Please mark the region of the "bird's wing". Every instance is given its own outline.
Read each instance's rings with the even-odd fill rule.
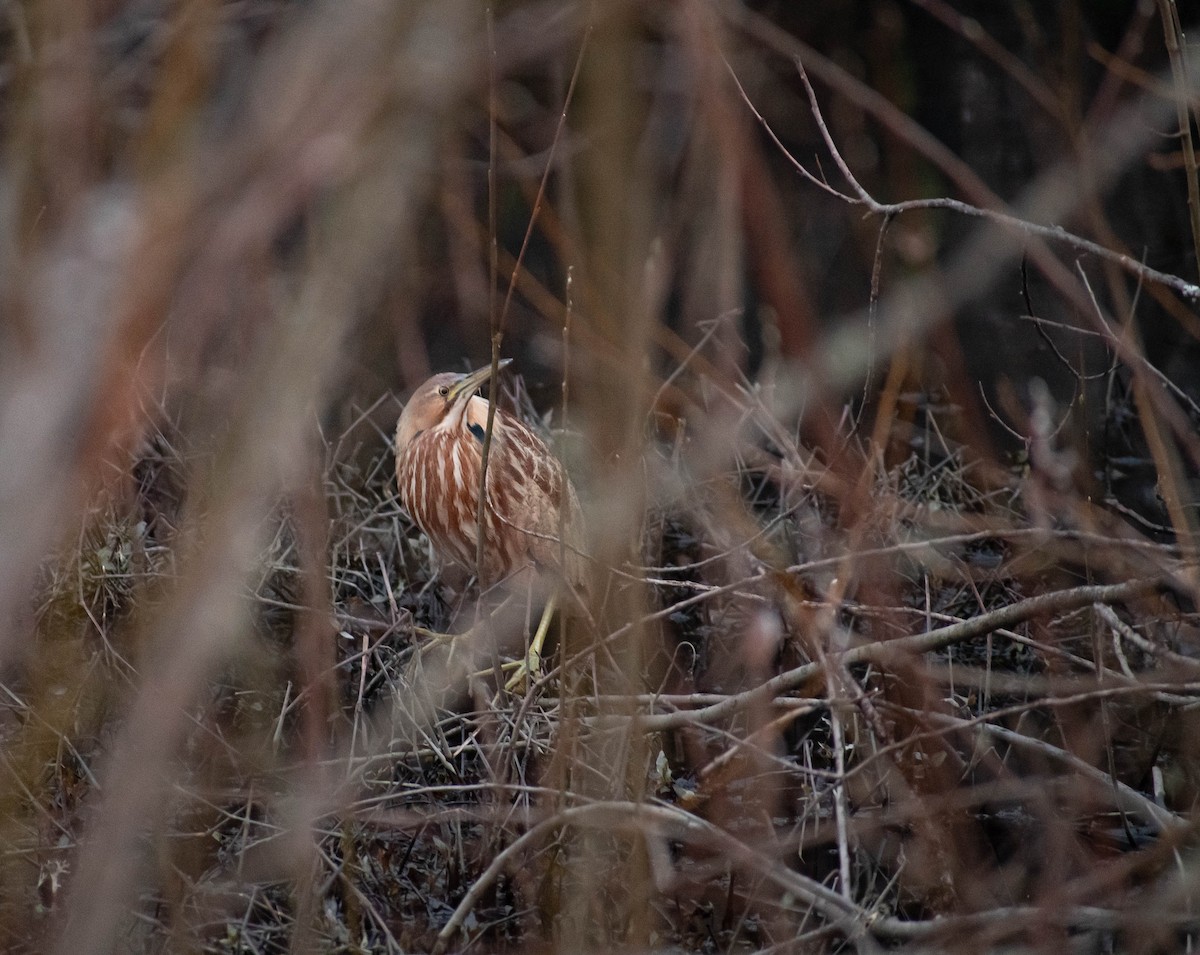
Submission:
[[[495,455],[488,465],[489,501],[499,520],[508,529],[521,535],[525,552],[532,561],[543,567],[560,567],[562,552],[559,542],[560,531],[565,532],[567,574],[574,584],[582,581],[580,549],[584,539],[583,517],[577,496],[561,464],[542,440],[528,427],[506,415],[497,430],[491,453]],[[560,525],[560,511],[565,506],[565,526]]]

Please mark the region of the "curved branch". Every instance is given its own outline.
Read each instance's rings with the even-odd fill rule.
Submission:
[[[829,654],[843,665],[871,662],[884,664],[899,657],[941,649],[959,642],[1019,623],[1044,614],[1064,612],[1097,603],[1119,602],[1150,593],[1160,586],[1160,578],[1148,578],[1112,585],[1086,586],[1035,596],[964,621],[922,633],[883,642],[875,642],[854,647],[841,654]],[[646,732],[660,732],[695,723],[726,719],[751,707],[764,704],[819,677],[824,669],[819,663],[809,663],[780,674],[754,688],[698,710],[636,717],[638,728]]]

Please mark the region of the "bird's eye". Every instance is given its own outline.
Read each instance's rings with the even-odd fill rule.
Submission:
[[[447,396],[449,391],[449,387],[444,385],[438,388],[438,394],[443,397]]]

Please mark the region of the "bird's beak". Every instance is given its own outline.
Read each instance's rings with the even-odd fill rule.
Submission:
[[[470,396],[492,377],[492,368],[490,364],[468,374],[451,386],[447,398],[450,403],[454,403],[464,395]],[[512,362],[512,358],[506,358],[499,361],[497,368],[501,371]]]

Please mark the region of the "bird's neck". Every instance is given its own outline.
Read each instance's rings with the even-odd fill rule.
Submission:
[[[481,442],[486,431],[487,425],[489,402],[479,396],[472,396],[468,401],[455,407],[445,416],[440,427],[449,431],[455,431],[461,428],[470,432]]]
[[[480,441],[487,429],[487,401],[475,394],[462,411],[462,425]],[[499,408],[496,415],[499,416]]]

